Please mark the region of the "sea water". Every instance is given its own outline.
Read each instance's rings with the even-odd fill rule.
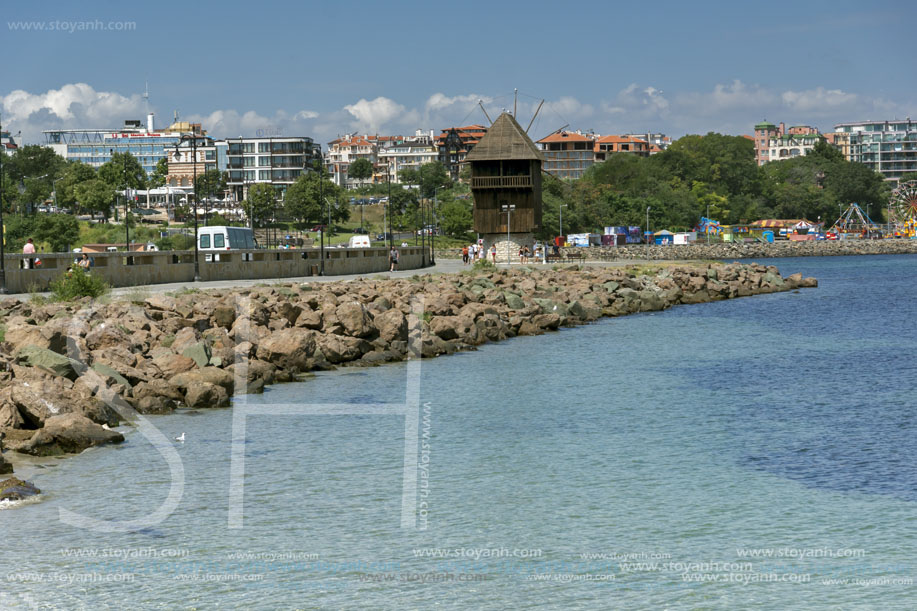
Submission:
[[[37,462],[20,468],[44,492],[39,502],[0,511],[0,608],[499,609],[823,609],[913,609],[917,545],[917,449],[915,256],[773,259],[783,272],[817,276],[820,288],[674,308],[483,346],[477,351],[422,361],[418,370],[403,364],[324,372],[302,382],[269,388],[262,396],[237,397],[235,411],[245,408],[244,436],[232,410],[187,410],[149,420],[164,436],[152,442],[134,430],[122,446],[93,449],[75,458]],[[162,520],[127,532],[95,531],[62,519],[62,510],[105,522],[147,521],[178,487],[182,499]],[[365,408],[382,404],[415,409],[417,445],[405,444],[406,414]],[[165,457],[173,452],[180,464],[180,486]],[[232,455],[234,426],[245,469]],[[416,479],[407,487],[405,474],[416,468]]]

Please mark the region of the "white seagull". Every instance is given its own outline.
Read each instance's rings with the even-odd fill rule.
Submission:
[[[182,442],[186,441],[185,440],[185,434],[183,431],[182,434],[174,439],[177,441]]]

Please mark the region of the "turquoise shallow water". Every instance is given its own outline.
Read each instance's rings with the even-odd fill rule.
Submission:
[[[417,487],[425,513],[414,528],[401,528],[406,419],[393,415],[259,415],[258,409],[342,402],[358,406],[405,401],[407,370],[404,365],[323,373],[305,382],[273,388],[247,405],[243,528],[229,528],[232,410],[190,411],[151,420],[170,439],[184,431],[188,441],[175,447],[184,471],[183,496],[175,511],[159,524],[130,533],[94,532],[60,522],[61,508],[107,521],[148,517],[167,497],[171,481],[166,463],[143,436],[132,432],[122,447],[99,449],[29,471],[30,479],[47,492],[41,502],[0,512],[0,608],[70,608],[567,609],[914,609],[917,505],[917,445],[914,256],[776,260],[782,272],[818,276],[819,289],[692,306],[616,319],[536,338],[521,338],[421,364],[419,435],[427,434]]]

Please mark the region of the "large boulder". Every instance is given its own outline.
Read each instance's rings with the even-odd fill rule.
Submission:
[[[2,433],[0,433],[0,474],[7,474],[13,472],[13,466],[4,458],[2,454],[3,450],[3,446]]]
[[[75,361],[51,350],[33,345],[27,345],[20,348],[15,355],[18,363],[23,364],[49,372],[55,375],[73,380],[78,376],[79,364]]]
[[[236,317],[236,312],[234,307],[228,306],[218,306],[214,308],[211,318],[216,326],[226,329],[231,329]]]
[[[379,337],[386,342],[399,341],[406,341],[408,337],[408,330],[407,319],[400,310],[392,308],[375,315],[374,323],[379,333]]]
[[[197,366],[194,360],[186,356],[173,354],[162,354],[153,359],[153,363],[161,372],[163,377],[167,379],[172,377],[180,373],[193,369]]]
[[[207,366],[210,362],[212,357],[212,352],[210,346],[205,342],[198,342],[183,349],[181,355],[189,358],[194,361],[197,366],[202,368]]]
[[[20,413],[17,405],[12,397],[12,388],[7,387],[0,390],[0,432],[4,429],[18,429],[25,427],[25,421]]]
[[[355,301],[343,303],[336,308],[335,313],[338,320],[342,326],[345,334],[351,336],[365,338],[372,336],[376,331],[369,313],[361,303]]]
[[[116,347],[125,347],[129,349],[133,344],[131,337],[126,334],[119,326],[109,322],[103,322],[89,332],[86,336],[86,342],[90,350],[106,349]]]
[[[119,443],[124,441],[123,435],[95,423],[84,416],[74,413],[56,415],[47,419],[44,427],[36,431],[29,440],[11,445],[11,449],[19,452],[37,456],[50,456],[71,453],[78,453],[90,447],[111,443]]]
[[[32,484],[28,482],[14,477],[12,477],[0,482],[0,501],[19,501],[40,494],[40,490]]]
[[[267,361],[281,368],[302,371],[309,369],[312,357],[316,348],[315,331],[295,327],[277,331],[259,343],[256,352],[257,358]]]
[[[204,407],[208,408],[219,407],[225,407],[229,405],[229,395],[223,387],[205,382],[191,386],[186,392],[185,397],[185,402],[188,407]]]
[[[372,345],[368,342],[359,338],[348,337],[332,334],[322,334],[318,339],[317,343],[319,348],[327,361],[334,364],[352,361],[360,358],[372,349]]]
[[[219,386],[226,390],[228,394],[232,393],[234,385],[234,380],[233,375],[230,371],[215,367],[209,366],[199,369],[193,370],[179,374],[170,379],[169,383],[179,389],[187,392],[195,386],[199,384],[211,384]]]
[[[308,329],[319,330],[323,329],[323,320],[322,311],[305,308],[300,311],[296,318],[295,326]]]

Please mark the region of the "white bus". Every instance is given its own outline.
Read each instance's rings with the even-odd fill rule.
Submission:
[[[205,256],[205,261],[219,261],[219,255],[217,251],[240,250],[251,250],[257,248],[257,244],[254,238],[254,234],[252,229],[242,227],[220,226],[210,226],[198,228],[198,249],[202,251],[209,251]]]

